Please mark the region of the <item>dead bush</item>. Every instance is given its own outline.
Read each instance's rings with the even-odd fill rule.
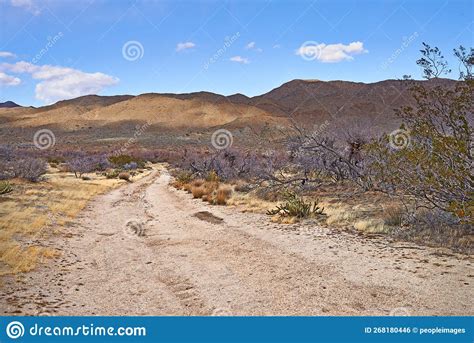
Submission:
[[[17,160],[12,163],[12,167],[14,172],[14,176],[25,179],[32,182],[37,182],[43,174],[45,174],[47,170],[47,164],[44,160],[35,158],[26,157],[19,160]]]
[[[216,200],[216,204],[221,205],[226,205],[232,194],[232,188],[229,186],[220,186],[217,190],[216,197],[215,202]]]
[[[130,182],[131,175],[127,172],[120,172],[118,176],[119,179],[124,180]]]
[[[392,204],[392,205],[385,206],[383,210],[383,220],[386,225],[392,227],[398,227],[402,226],[405,212],[402,206]]]
[[[191,192],[194,198],[202,198],[203,196],[203,195],[207,194],[206,191],[206,189],[202,186],[192,186],[191,188]]]

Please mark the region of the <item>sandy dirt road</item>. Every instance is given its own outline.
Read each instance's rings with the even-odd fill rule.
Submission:
[[[2,289],[0,304],[3,314],[106,315],[404,315],[473,315],[473,263],[471,258],[449,254],[440,254],[438,250],[378,238],[368,239],[352,234],[319,227],[311,223],[288,225],[273,224],[265,215],[242,213],[235,209],[208,205],[168,186],[170,175],[161,169],[138,181],[98,197],[85,209],[72,227],[67,228],[64,236],[52,242],[62,250],[62,257],[22,279],[12,280]]]

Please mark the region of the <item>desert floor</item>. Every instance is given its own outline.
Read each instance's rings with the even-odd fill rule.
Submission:
[[[466,256],[442,253],[438,250],[407,243],[386,241],[383,237],[368,238],[341,231],[319,227],[310,222],[288,225],[271,223],[266,215],[239,212],[236,208],[211,206],[169,186],[170,176],[164,168],[140,180],[96,197],[66,230],[52,242],[61,252],[61,257],[24,276],[7,279],[0,289],[0,310],[2,314],[36,315],[391,315],[473,315],[473,260]]]

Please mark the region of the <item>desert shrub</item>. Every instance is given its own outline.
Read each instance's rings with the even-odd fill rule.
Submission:
[[[133,160],[133,158],[129,155],[120,155],[116,156],[109,156],[108,158],[109,162],[117,166],[123,167],[122,166],[124,165],[132,162]]]
[[[138,157],[134,157],[129,155],[119,155],[117,156],[110,156],[108,157],[108,161],[117,167],[123,168],[126,166],[131,167],[129,166],[136,165],[138,169],[139,168],[143,168],[145,165],[145,161]]]
[[[9,179],[14,177],[13,162],[15,154],[13,148],[7,145],[0,145],[0,180]]]
[[[130,173],[126,172],[120,172],[118,176],[119,179],[127,181],[130,181],[131,176]]]
[[[386,225],[393,227],[399,227],[403,224],[405,216],[405,211],[403,207],[402,206],[392,205],[388,205],[390,206],[385,206],[383,210],[383,220]]]
[[[0,195],[6,194],[12,192],[13,189],[11,185],[8,181],[0,181]]]
[[[118,177],[120,173],[120,171],[116,170],[110,170],[105,173],[106,178],[109,179],[114,179]]]
[[[110,165],[106,157],[102,155],[91,155],[89,156],[82,156],[74,158],[67,162],[67,167],[69,171],[75,174],[76,178],[81,177],[86,173],[90,173],[96,171],[103,171],[110,167]]]
[[[138,168],[138,164],[136,162],[132,161],[133,162],[128,163],[124,165],[123,164],[123,169],[126,170],[136,170]]]
[[[216,204],[221,205],[226,205],[232,194],[232,188],[228,186],[220,186],[217,190],[216,196],[215,200]]]
[[[291,157],[290,161],[294,167],[290,177],[280,177],[279,181],[286,184],[290,183],[294,184],[299,183],[303,186],[310,184],[314,184],[318,185],[331,183],[342,182],[348,180],[352,181],[366,189],[371,185],[366,174],[366,155],[364,152],[364,146],[368,143],[367,132],[362,131],[347,133],[345,129],[337,126],[323,134],[317,130],[310,130],[300,127],[295,124],[293,128],[295,133],[293,136],[289,138],[287,146],[290,152]]]
[[[235,186],[235,190],[236,192],[247,193],[251,191],[254,187],[252,184],[246,182],[240,181],[241,182],[237,182],[237,183]]]
[[[12,162],[12,166],[14,177],[22,178],[32,182],[37,182],[43,174],[45,174],[47,170],[47,164],[44,160],[30,157],[26,157]]]
[[[178,182],[182,184],[189,183],[192,179],[193,175],[191,172],[187,171],[180,171],[176,176],[177,183]]]
[[[399,228],[393,228],[390,233],[398,239],[416,242],[420,244],[427,245],[447,247],[451,248],[455,251],[468,254],[474,253],[474,247],[472,240],[474,233],[474,228],[472,224],[460,222],[456,216],[446,211],[438,209],[430,209],[420,208],[412,215],[408,217],[406,226]]]
[[[219,177],[216,171],[214,170],[210,170],[206,177],[206,181],[213,182],[217,182],[219,181]]]
[[[212,177],[216,181],[216,177],[220,180],[227,181],[239,179],[265,179],[273,176],[278,169],[284,165],[287,158],[285,153],[270,151],[263,152],[245,151],[234,149],[227,149],[211,153],[185,150],[182,160],[176,164],[180,168],[204,178]]]
[[[319,215],[323,215],[324,208],[320,208],[317,201],[313,202],[309,201],[306,201],[295,192],[291,191],[286,191],[284,194],[285,202],[281,205],[277,205],[276,209],[267,211],[267,215],[278,215],[293,217],[302,218],[306,218],[315,216]]]
[[[47,162],[52,165],[52,164],[56,164],[57,165],[65,162],[65,161],[64,157],[60,156],[50,156],[47,158]]]
[[[416,107],[405,106],[395,113],[403,120],[403,124],[397,132],[380,138],[370,144],[368,148],[372,158],[371,167],[376,185],[381,191],[410,196],[417,200],[416,206],[445,211],[451,214],[460,221],[473,223],[472,218],[474,206],[474,185],[471,171],[473,158],[474,132],[473,124],[474,102],[472,101],[474,92],[474,82],[470,68],[474,60],[474,50],[467,54],[463,47],[456,51],[462,62],[468,64],[467,71],[462,74],[466,78],[459,81],[452,87],[440,86],[430,87],[420,84],[415,85],[410,89],[416,103]],[[447,65],[438,49],[424,45],[423,56],[417,63],[425,68],[425,77],[438,77]]]
[[[82,176],[81,179],[85,181],[89,181],[92,179],[88,176]]]
[[[206,193],[207,195],[205,187],[201,186],[192,186],[191,188],[191,192],[193,196],[193,198],[202,198]]]
[[[206,181],[203,179],[196,179],[190,182],[191,186],[195,187],[199,187],[205,184]]]

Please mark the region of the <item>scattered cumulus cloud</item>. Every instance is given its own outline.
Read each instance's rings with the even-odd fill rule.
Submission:
[[[277,44],[273,45],[274,50],[275,49],[277,49],[281,48],[281,45],[280,44]]]
[[[21,82],[21,80],[19,78],[8,75],[2,72],[0,72],[0,86],[16,86],[20,84]]]
[[[251,49],[255,48],[256,44],[256,42],[251,42],[247,44],[245,48],[246,49],[248,50]]]
[[[256,42],[252,41],[253,42],[249,42],[245,47],[246,50],[254,50],[258,52],[263,52],[263,49],[259,48],[256,46]]]
[[[11,5],[15,7],[23,8],[24,9],[36,16],[40,14],[41,13],[40,9],[37,4],[38,4],[38,2],[33,0],[11,0]]]
[[[15,58],[16,56],[16,55],[10,52],[4,51],[0,51],[0,58]]]
[[[362,42],[356,41],[357,42],[352,42],[347,45],[341,43],[335,44],[327,44],[323,43],[317,44],[303,44],[300,48],[296,50],[296,54],[309,59],[315,59],[325,63],[331,63],[343,61],[353,60],[353,55],[355,55],[368,52],[364,47]]]
[[[39,81],[35,88],[35,97],[40,100],[48,104],[61,100],[74,98],[79,96],[91,94],[97,94],[105,88],[116,84],[120,81],[116,78],[99,72],[93,73],[87,73],[76,69],[59,66],[45,65],[40,66],[23,61],[12,64],[5,63],[0,66],[0,70],[4,70],[13,73],[21,73],[30,74],[32,78]],[[14,83],[17,81],[9,81]]]
[[[192,42],[184,42],[182,43],[178,43],[176,47],[176,51],[179,52],[189,49],[195,48],[196,44]]]
[[[244,64],[248,64],[250,63],[249,59],[241,56],[234,56],[230,58],[230,61],[239,63]]]

